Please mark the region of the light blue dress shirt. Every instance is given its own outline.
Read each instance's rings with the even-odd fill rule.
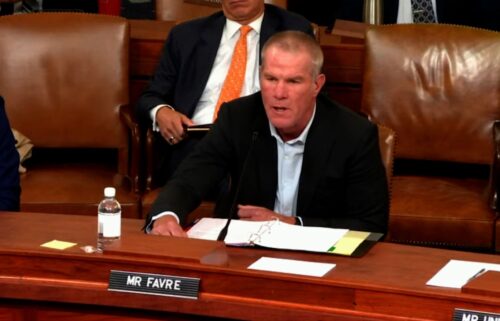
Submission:
[[[298,188],[301,172],[305,145],[308,133],[314,118],[316,108],[315,107],[311,118],[302,133],[295,139],[284,142],[273,125],[269,122],[271,134],[276,139],[277,145],[278,166],[277,167],[278,181],[274,209],[275,212],[288,216],[296,216],[297,208]],[[300,224],[303,221],[299,218]]]

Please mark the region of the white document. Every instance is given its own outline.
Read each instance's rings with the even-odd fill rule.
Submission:
[[[193,238],[209,240],[217,240],[218,236],[220,232],[224,227],[228,219],[205,218],[203,218],[199,221],[187,231],[188,238]]]
[[[337,265],[334,264],[313,262],[296,260],[285,259],[281,259],[268,257],[263,257],[258,260],[248,267],[250,269],[294,274],[310,276],[321,277],[323,276]]]
[[[425,284],[433,286],[456,288],[460,288],[484,271],[500,271],[500,264],[495,264],[478,262],[455,260],[451,260]]]
[[[225,244],[236,246],[248,246],[257,245],[270,248],[281,249],[299,250],[317,252],[326,252],[340,240],[348,231],[347,229],[339,229],[319,227],[307,227],[289,224],[277,220],[271,221],[255,221],[231,220],[225,240]],[[188,231],[188,237],[215,240],[226,223],[227,219],[207,218],[203,218]]]

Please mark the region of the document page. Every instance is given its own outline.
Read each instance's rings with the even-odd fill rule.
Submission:
[[[264,234],[269,234],[273,225],[278,221],[254,221],[236,220],[232,220],[229,226],[227,235],[224,241],[227,244],[238,246],[243,246],[254,245],[256,240]]]
[[[270,248],[308,251],[319,252],[327,252],[349,231],[346,229],[339,229],[319,227],[307,227],[289,224],[277,220],[269,221],[255,221],[231,220],[225,240],[225,244],[236,246],[246,246],[257,245]],[[220,232],[226,224],[227,219],[207,218],[203,218],[187,232],[189,237],[213,240],[216,240]]]
[[[345,229],[338,229],[318,227],[307,227],[278,222],[272,226],[269,233],[263,233],[260,239],[256,239],[255,243],[261,246],[280,249],[290,249],[317,252],[326,252],[336,244],[344,235],[349,230]]]
[[[209,240],[217,240],[218,236],[220,232],[224,227],[228,219],[208,218],[203,218],[199,221],[187,231],[188,237],[193,238]]]
[[[430,279],[427,283],[427,285],[442,287],[460,288],[466,284],[471,280],[480,274],[485,271],[500,271],[500,264],[495,264],[478,262],[455,260],[450,260],[447,264]]]

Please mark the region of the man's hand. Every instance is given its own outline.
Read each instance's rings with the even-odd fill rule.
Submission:
[[[175,217],[171,215],[166,215],[159,218],[154,221],[152,230],[151,230],[150,234],[156,235],[173,236],[183,237],[187,237],[186,233],[178,223]]]
[[[185,136],[184,126],[190,126],[194,124],[187,116],[172,109],[167,107],[163,107],[157,110],[156,117],[156,122],[160,130],[161,135],[169,144],[173,145],[180,142]]]
[[[277,219],[283,222],[291,224],[295,224],[296,218],[294,217],[286,216],[272,211],[267,208],[249,205],[238,205],[238,214],[239,218],[243,220],[260,221],[266,221],[273,220]]]

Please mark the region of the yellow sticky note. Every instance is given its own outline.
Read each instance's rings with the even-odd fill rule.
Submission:
[[[362,242],[369,236],[370,232],[353,231],[349,231],[335,244],[335,248],[329,252],[343,255],[351,255]]]
[[[54,249],[63,250],[64,250],[71,247],[76,245],[78,243],[74,243],[56,240],[52,240],[41,245],[41,247],[45,247]]]

